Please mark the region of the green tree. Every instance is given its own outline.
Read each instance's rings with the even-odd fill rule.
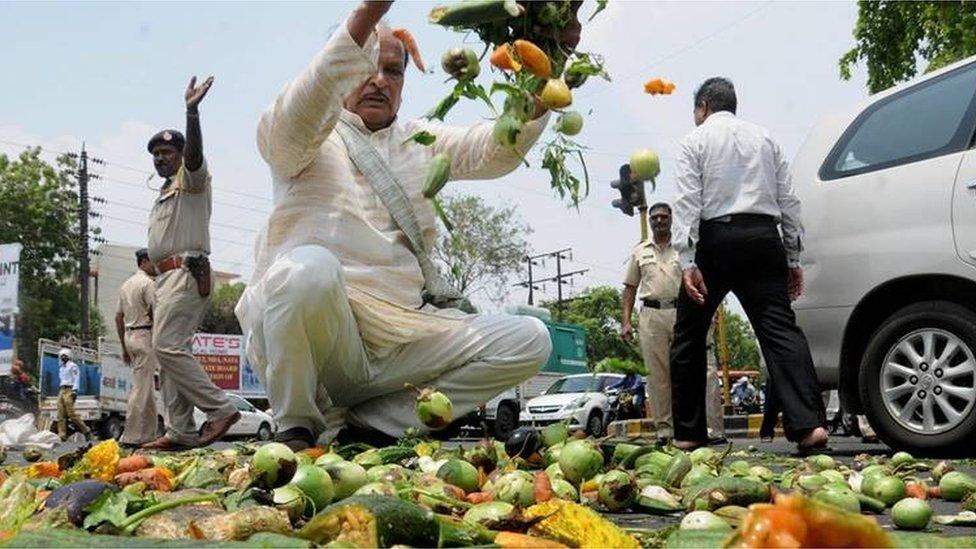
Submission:
[[[204,333],[227,334],[242,334],[242,330],[234,313],[234,309],[246,287],[244,283],[225,284],[217,289],[213,294],[210,306],[199,330]]]
[[[751,370],[758,369],[760,364],[758,343],[752,328],[748,321],[740,315],[729,312],[726,308],[725,321],[725,328],[729,354],[729,367],[733,370]]]
[[[481,293],[497,304],[508,294],[510,277],[521,269],[529,248],[526,238],[533,231],[522,219],[514,205],[496,207],[489,205],[480,197],[469,195],[444,195],[441,199],[441,207],[454,228],[440,235],[434,245],[432,257],[446,268],[446,274],[452,284],[466,296]]]
[[[80,327],[81,308],[79,299],[77,254],[79,240],[78,199],[72,175],[76,163],[66,156],[59,157],[52,165],[40,159],[40,149],[29,149],[14,160],[0,153],[0,225],[0,243],[20,242],[23,246],[19,265],[20,281],[20,312],[17,325],[17,354],[33,372],[36,367],[36,343],[39,338],[59,340],[78,337]],[[91,324],[93,338],[101,333],[102,322],[92,306]]]
[[[860,0],[859,15],[853,31],[855,46],[840,58],[840,77],[850,79],[852,67],[862,60],[866,63],[868,74],[868,88],[871,93],[877,93],[918,74],[920,60],[924,63],[926,72],[938,69],[966,57],[976,54],[976,1],[921,1],[917,2]]]
[[[620,335],[620,322],[622,313],[621,294],[617,288],[606,286],[589,287],[578,297],[563,303],[561,315],[557,315],[556,301],[543,302],[542,306],[550,310],[555,318],[560,318],[562,322],[580,325],[586,330],[588,363],[592,366],[604,358],[617,358],[625,360],[642,361],[638,346],[624,341]]]

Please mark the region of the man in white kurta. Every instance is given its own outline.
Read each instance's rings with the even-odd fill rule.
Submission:
[[[490,122],[462,128],[417,121],[401,124],[393,118],[386,127],[371,130],[363,118],[343,105],[368,113],[363,104],[391,101],[393,117],[399,105],[399,89],[387,90],[403,77],[405,55],[386,29],[374,27],[386,9],[366,2],[334,34],[304,72],[287,85],[258,123],[258,147],[271,168],[274,184],[274,209],[256,245],[256,273],[235,310],[246,335],[248,355],[267,391],[282,441],[296,448],[333,435],[345,425],[398,436],[411,427],[422,428],[413,410],[416,393],[403,385],[433,386],[450,396],[458,417],[535,374],[551,353],[548,329],[537,319],[502,315],[469,315],[453,309],[438,309],[422,301],[425,279],[409,241],[351,159],[336,126],[342,124],[366,137],[391,167],[415,211],[428,251],[436,236],[434,209],[421,193],[427,163],[434,154],[445,151],[452,157],[451,179],[487,179],[501,177],[518,167],[520,153],[528,150],[543,130],[547,115],[525,124],[515,151],[495,144]],[[407,138],[423,129],[437,136],[432,146],[418,145]]]

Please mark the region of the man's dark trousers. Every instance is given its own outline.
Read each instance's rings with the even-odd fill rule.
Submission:
[[[789,440],[796,440],[803,435],[803,431],[825,425],[825,413],[806,338],[796,324],[788,293],[788,270],[784,247],[774,219],[768,216],[739,214],[701,223],[696,260],[708,291],[704,305],[697,305],[682,288],[679,296],[671,355],[671,363],[674,439],[689,441],[708,441],[705,407],[706,363],[706,334],[716,309],[730,290],[739,299],[757,335],[768,369],[770,379],[783,413],[784,429]]]

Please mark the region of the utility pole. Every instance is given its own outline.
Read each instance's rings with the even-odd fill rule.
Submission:
[[[558,250],[526,257],[528,269],[528,279],[515,284],[515,286],[529,288],[528,305],[534,305],[534,290],[540,290],[536,283],[555,282],[557,286],[556,316],[558,321],[561,317],[563,298],[563,285],[576,276],[585,273],[588,269],[579,270],[563,273],[562,268],[562,260],[572,260],[572,248],[566,248]],[[538,265],[537,260],[547,258],[556,258],[556,276],[534,279],[533,265]]]
[[[89,181],[99,177],[89,173],[89,162],[100,165],[104,162],[96,158],[90,158],[83,142],[80,156],[74,155],[69,156],[80,158],[77,174],[79,189],[79,235],[80,239],[79,254],[80,300],[81,309],[80,338],[83,346],[87,340],[90,332],[90,279],[89,218],[100,215],[90,210]]]
[[[81,243],[80,250],[81,324],[81,338],[82,342],[86,341],[88,336],[90,315],[89,310],[90,303],[89,298],[89,275],[90,271],[89,258],[88,225],[89,202],[88,195],[88,184],[89,180],[87,151],[83,142],[80,158],[78,176],[80,208],[80,233]]]

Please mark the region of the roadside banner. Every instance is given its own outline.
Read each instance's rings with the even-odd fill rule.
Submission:
[[[22,245],[17,243],[0,244],[0,314],[15,314],[19,312],[18,303],[19,271],[19,262]]]
[[[14,341],[16,333],[15,328],[15,316],[12,314],[4,314],[0,313],[0,375],[8,375],[11,373],[14,351]]]
[[[244,354],[243,335],[233,335],[197,333],[193,339],[193,353],[205,371],[217,387],[228,391],[241,392],[241,366]]]

